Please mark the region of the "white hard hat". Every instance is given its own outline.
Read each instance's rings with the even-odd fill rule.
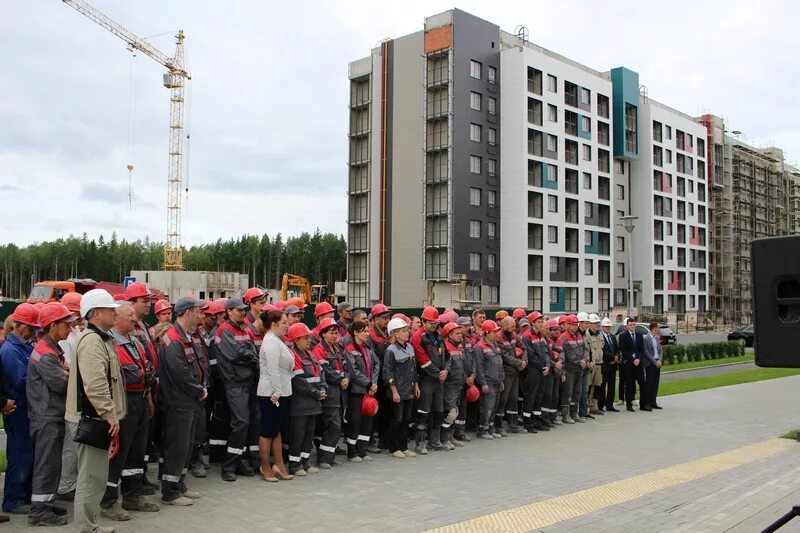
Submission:
[[[121,307],[119,303],[115,302],[113,298],[109,292],[103,289],[92,289],[83,295],[80,302],[80,312],[82,317],[85,317],[92,309],[99,308],[116,308]]]
[[[592,313],[592,314],[589,315],[588,320],[591,323],[599,323],[602,321],[601,320],[597,314]]]
[[[605,317],[607,318],[602,319],[601,324],[602,327],[611,326],[612,326],[612,323],[609,318]]]
[[[399,330],[411,326],[406,321],[401,318],[397,317],[391,319],[388,323],[387,330],[390,335]]]
[[[577,314],[577,318],[578,322],[588,322],[589,320],[589,315],[585,312],[580,312]]]

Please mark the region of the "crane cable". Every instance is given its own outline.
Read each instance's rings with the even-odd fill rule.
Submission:
[[[136,116],[135,102],[136,98],[136,88],[134,66],[135,66],[136,54],[135,50],[131,50],[132,53],[129,65],[129,97],[127,139],[127,149],[129,161],[127,166],[128,172],[128,190],[129,210],[132,210],[132,172],[134,168],[133,161],[135,157],[134,150],[135,150]]]

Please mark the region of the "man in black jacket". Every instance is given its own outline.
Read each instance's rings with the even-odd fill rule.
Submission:
[[[622,369],[625,385],[625,397],[627,405],[627,411],[633,412],[633,401],[636,391],[636,383],[639,387],[640,395],[645,391],[644,377],[642,364],[643,346],[643,336],[636,332],[636,325],[634,319],[628,318],[626,322],[626,331],[620,333],[618,340],[620,349],[622,356]],[[640,400],[640,408],[644,405]]]
[[[611,412],[618,412],[614,405],[617,369],[620,363],[620,355],[619,344],[616,338],[611,333],[612,324],[609,318],[604,318],[601,322],[602,331],[600,334],[604,341],[603,348],[602,377],[602,382],[599,392],[598,401],[601,409]]]

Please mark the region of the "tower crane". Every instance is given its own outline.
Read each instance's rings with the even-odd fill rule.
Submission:
[[[184,64],[184,32],[180,29],[176,36],[176,47],[174,57],[169,57],[146,40],[139,37],[95,8],[84,0],[61,0],[66,4],[126,42],[128,49],[140,51],[166,68],[168,72],[163,75],[163,85],[170,90],[170,120],[168,182],[168,213],[167,242],[164,251],[164,262],[163,266],[165,270],[182,270],[181,223],[181,188],[183,169],[184,96],[186,82],[192,78]]]

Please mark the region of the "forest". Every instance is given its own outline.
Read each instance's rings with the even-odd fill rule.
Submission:
[[[0,245],[0,287],[5,297],[20,298],[27,296],[33,284],[39,281],[79,278],[119,282],[133,270],[159,270],[163,261],[163,243],[149,240],[119,240],[115,233],[107,240],[103,235],[91,239],[85,233],[79,237],[74,236],[20,247],[13,244]],[[235,272],[248,274],[251,283],[268,288],[278,288],[284,272],[307,277],[311,283],[326,283],[332,287],[334,282],[346,280],[346,244],[343,236],[317,231],[312,234],[304,232],[298,236],[283,237],[280,233],[272,237],[265,235],[244,235],[239,238],[192,246],[183,251],[184,270]]]

